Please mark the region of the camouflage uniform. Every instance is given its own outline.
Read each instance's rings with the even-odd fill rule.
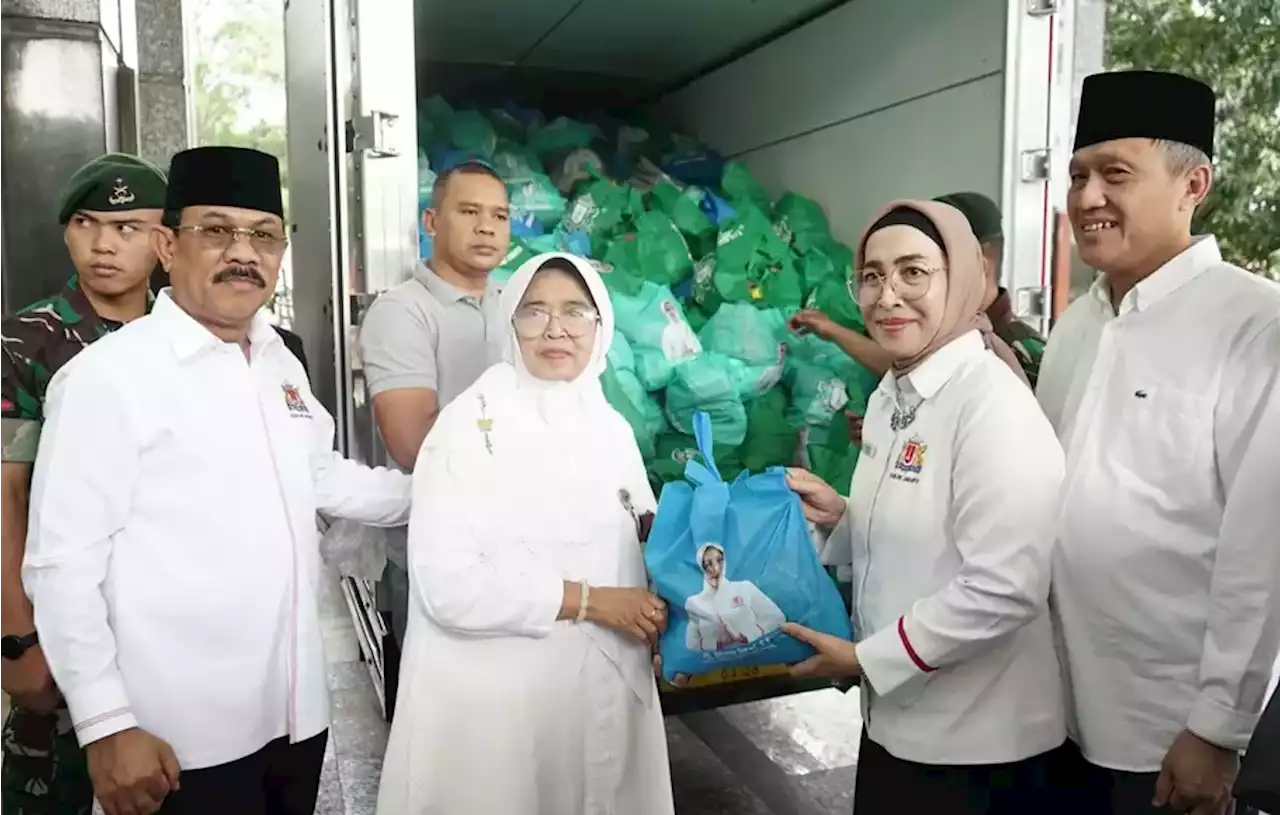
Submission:
[[[1018,358],[1032,388],[1036,387],[1040,365],[1046,342],[1037,332],[1014,315],[1010,297],[1006,289],[1000,288],[996,299],[988,310],[987,315],[992,322],[994,333],[1010,346]]]
[[[96,314],[74,276],[57,295],[33,304],[3,321],[2,388],[0,392],[0,414],[3,430],[3,462],[33,463],[36,457],[46,389],[54,373],[90,343],[121,326]],[[93,794],[83,751],[79,747],[65,703],[52,713],[37,713],[14,705],[5,721],[2,740],[3,762],[0,779],[4,815],[87,815],[92,811]]]

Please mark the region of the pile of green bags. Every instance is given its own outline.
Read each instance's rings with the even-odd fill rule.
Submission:
[[[647,120],[553,118],[509,104],[496,109],[455,108],[437,97],[425,101],[419,111],[421,196],[446,163],[479,159],[489,163],[508,186],[512,204],[513,243],[495,273],[500,281],[540,251],[569,251],[592,259],[610,290],[617,329],[602,382],[607,398],[631,426],[655,484],[682,478],[686,461],[698,455],[692,435],[695,413],[711,415],[717,466],[726,477],[779,465],[807,465],[846,494],[859,450],[850,442],[846,413],[862,414],[878,379],[830,342],[789,332],[787,322],[801,308],[817,308],[842,325],[865,334],[860,314],[846,289],[854,253],[832,236],[827,217],[819,203],[790,191],[776,200],[743,163],[723,160],[698,142]]]

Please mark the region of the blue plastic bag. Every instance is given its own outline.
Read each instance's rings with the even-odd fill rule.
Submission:
[[[784,468],[772,468],[758,475],[743,474],[730,484],[723,481],[714,464],[709,416],[699,413],[695,418],[695,434],[702,461],[690,460],[685,468],[685,481],[670,482],[664,487],[644,555],[653,590],[668,603],[668,626],[659,643],[663,674],[668,681],[726,668],[797,663],[815,654],[812,648],[778,630],[787,621],[852,640],[851,623],[839,591],[819,561],[797,495],[786,486]]]

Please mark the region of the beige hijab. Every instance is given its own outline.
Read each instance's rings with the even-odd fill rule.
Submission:
[[[896,375],[905,375],[916,368],[938,350],[958,338],[977,328],[981,333],[986,347],[1011,368],[1024,383],[1029,382],[1017,356],[1007,344],[993,333],[992,324],[981,308],[986,285],[984,264],[980,246],[963,214],[952,206],[940,202],[903,199],[891,202],[877,211],[869,221],[859,240],[856,268],[862,268],[865,261],[865,246],[872,227],[890,211],[901,208],[915,210],[928,218],[942,236],[947,263],[948,290],[941,324],[935,336],[921,352],[912,358],[894,362],[892,369]],[[869,306],[863,309],[864,321],[870,323]]]

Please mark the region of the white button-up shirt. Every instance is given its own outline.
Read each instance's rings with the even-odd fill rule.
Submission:
[[[1178,732],[1185,728],[1220,746],[1243,750],[1256,721],[1280,639],[1280,287],[1222,261],[1215,239],[1206,236],[1133,288],[1114,310],[1105,277],[1066,310],[1051,336],[1039,379],[1039,400],[1063,442],[1067,461],[1060,536],[1055,550],[1053,604],[1061,634],[1078,739],[1086,758],[1103,767],[1132,772],[1155,772]]]
[[[321,578],[315,512],[382,524],[403,523],[407,517],[411,482],[404,474],[356,465],[333,451],[334,422],[313,396],[301,366],[261,314],[251,326],[249,359],[239,345],[220,341],[161,293],[151,313],[94,344],[56,375],[48,390],[46,422],[34,471],[24,577],[45,654],[83,745],[136,725],[171,743],[183,768],[202,768],[245,757],[284,734],[297,742],[327,728],[329,713],[317,596]]]
[[[863,427],[863,449],[855,472],[845,517],[827,542],[824,558],[829,564],[852,563],[857,653],[862,668],[864,716],[870,738],[900,759],[931,764],[985,764],[1018,761],[1059,746],[1066,739],[1060,673],[1046,609],[1050,577],[1050,556],[1063,468],[1061,448],[1028,387],[984,345],[976,330],[946,345],[904,378],[886,377],[871,398]],[[897,431],[890,422],[895,410],[915,418]]]

